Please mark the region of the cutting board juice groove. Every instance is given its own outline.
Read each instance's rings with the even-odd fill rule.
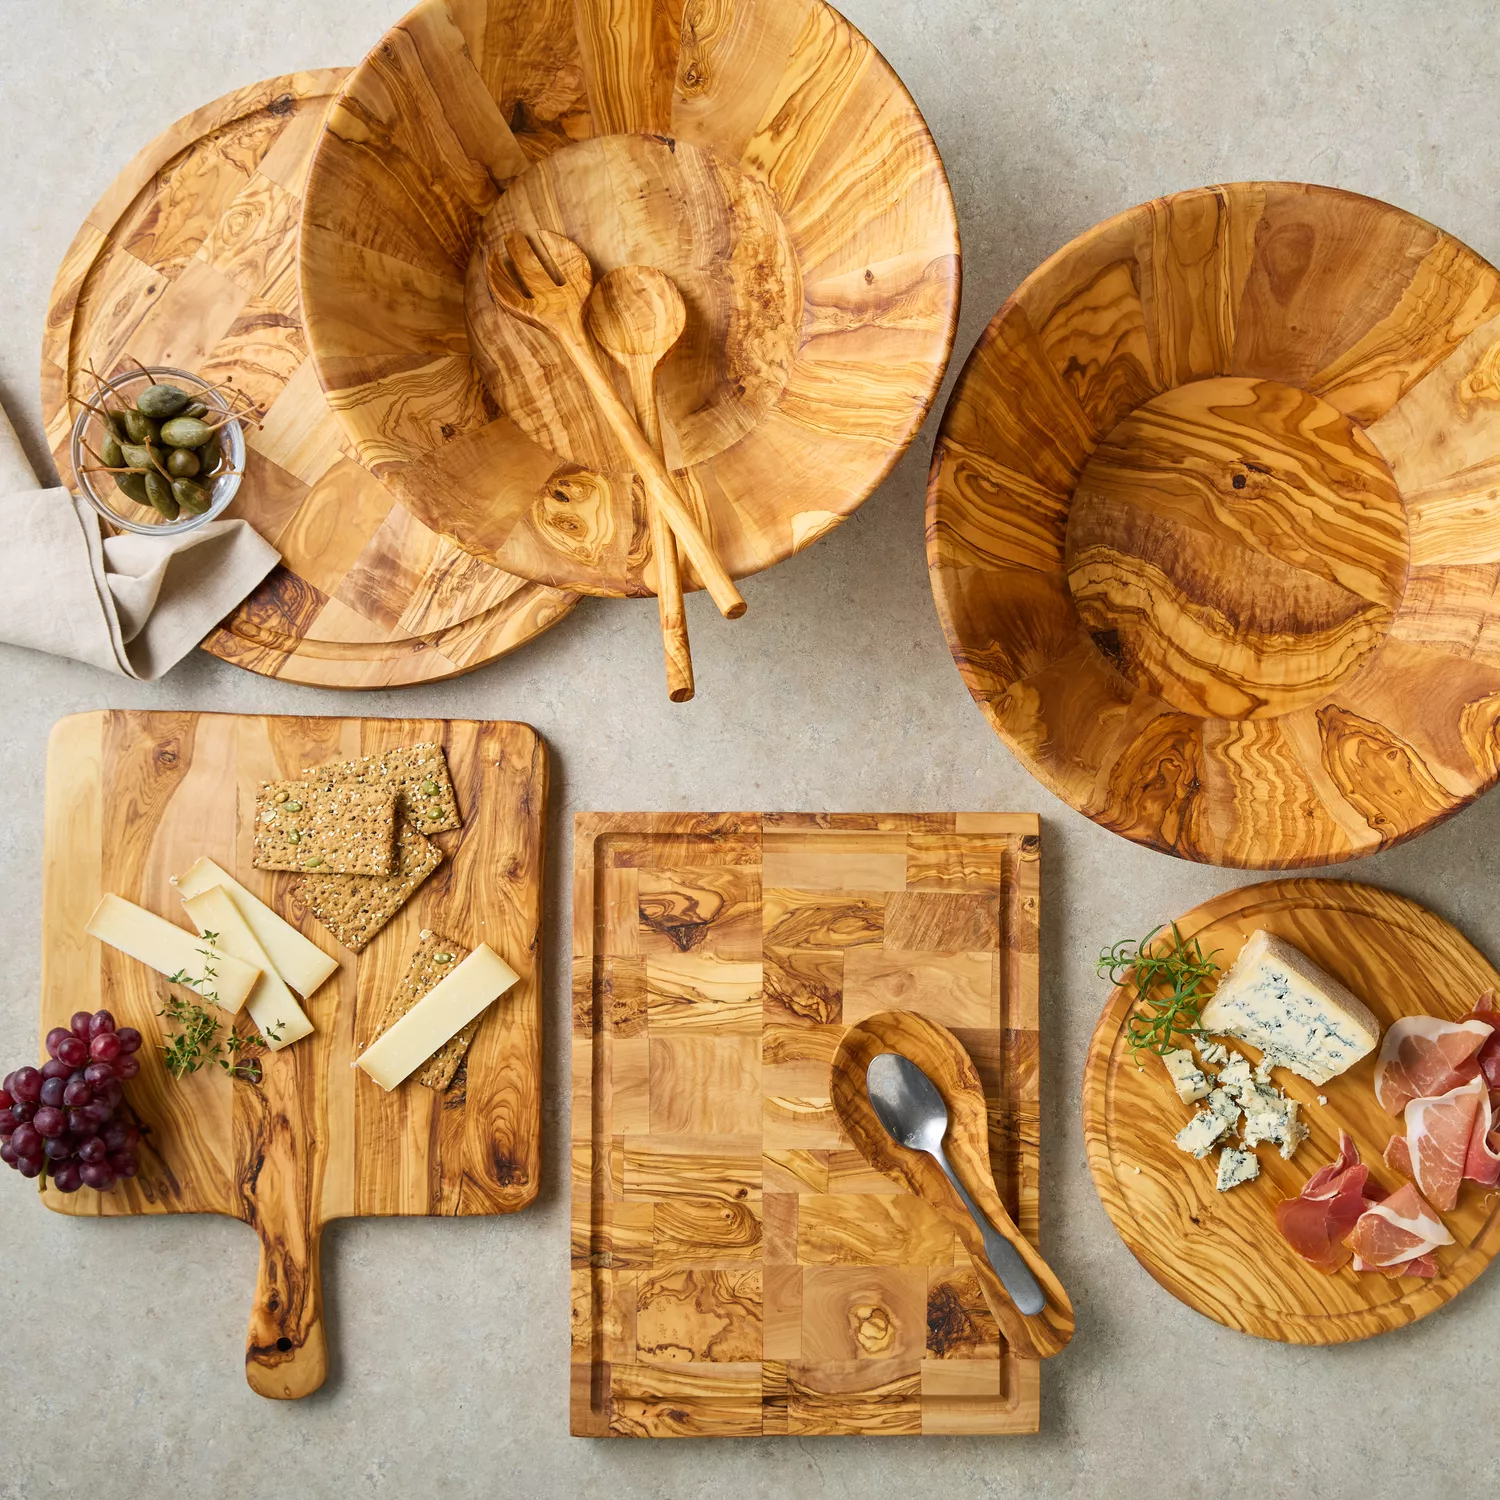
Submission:
[[[140,1176],[108,1193],[43,1194],[47,1207],[76,1216],[214,1212],[250,1223],[261,1239],[261,1259],[245,1357],[248,1381],[262,1396],[299,1397],[322,1385],[327,1367],[319,1263],[321,1229],[330,1220],[357,1215],[460,1215],[505,1213],[526,1207],[538,1192],[540,1103],[539,916],[547,774],[545,749],[533,729],[518,723],[273,717],[180,713],[101,712],[66,717],[55,728],[49,745],[44,876],[41,1033],[76,1011],[104,1006],[149,1038],[126,1096],[146,1131]],[[305,1005],[317,1030],[301,1042],[265,1057],[260,1085],[234,1081],[212,1065],[179,1082],[167,1075],[157,1043],[164,979],[83,933],[99,894],[110,890],[187,926],[169,879],[206,854],[343,964]],[[296,875],[269,875],[251,866],[251,821],[257,784],[319,763],[429,741],[445,744],[464,829],[434,836],[449,858],[358,957],[345,950],[290,897]],[[467,943],[488,942],[521,974],[521,982],[486,1016],[469,1054],[465,1086],[442,1097],[411,1083],[387,1095],[349,1065],[368,1041],[424,925]]]
[[[1001,1197],[1028,1238],[1038,1232],[1038,819],[1030,814],[817,815],[729,814],[581,814],[575,822],[573,1075],[572,1432],[593,1437],[1025,1432],[1039,1425],[1039,1362],[1007,1351],[951,1223],[866,1163],[841,1128],[830,1100],[830,1066],[847,1027],[876,1012],[915,1007],[956,1031],[974,1062],[987,1094],[990,1161]]]

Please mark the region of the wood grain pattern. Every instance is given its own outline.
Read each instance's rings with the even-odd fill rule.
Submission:
[[[1075,1327],[1072,1306],[1056,1275],[1012,1222],[991,1176],[987,1106],[983,1085],[975,1065],[953,1033],[931,1019],[925,1011],[896,1010],[878,1013],[850,1028],[840,1043],[831,1072],[832,1103],[845,1132],[868,1163],[941,1213],[965,1247],[992,1317],[1013,1351],[1047,1358],[1061,1351],[1071,1339]],[[987,1258],[981,1232],[933,1158],[899,1145],[882,1127],[869,1098],[866,1074],[871,1061],[883,1053],[896,1053],[916,1063],[939,1090],[949,1114],[943,1145],[949,1161],[993,1227],[1015,1247],[1043,1287],[1047,1303],[1040,1313],[1024,1316],[1012,1302]]]
[[[699,0],[425,0],[385,36],[347,83],[313,159],[302,238],[301,289],[318,375],[356,453],[424,523],[497,567],[549,586],[611,596],[652,593],[647,508],[631,464],[545,336],[501,315],[489,291],[484,266],[507,232],[553,230],[583,245],[597,277],[629,263],[654,266],[671,276],[687,302],[687,329],[659,370],[664,452],[697,521],[734,577],[759,571],[809,544],[853,511],[890,470],[922,423],[951,352],[960,281],[956,215],[938,154],[916,106],[874,47],[821,0],[756,0],[733,8]]]
[[[1366,854],[1418,833],[1492,786],[1500,769],[1484,747],[1500,677],[1500,273],[1450,236],[1398,209],[1342,191],[1293,184],[1241,183],[1182,193],[1134,208],[1079,237],[1030,275],[981,336],[950,399],[935,449],[928,491],[928,559],[939,616],[966,687],[1009,747],[1059,798],[1122,835],[1185,858],[1253,868],[1295,868]]]
[[[530,1204],[539,1188],[540,1068],[539,923],[547,773],[545,750],[534,731],[518,723],[258,717],[187,713],[97,712],[66,717],[55,728],[49,748],[43,902],[42,1034],[84,1004],[105,1005],[148,1038],[141,1072],[126,1093],[145,1134],[141,1175],[109,1193],[43,1194],[47,1207],[72,1216],[210,1212],[238,1218],[255,1228],[263,1248],[246,1352],[247,1378],[262,1396],[299,1397],[320,1386],[327,1368],[318,1250],[325,1223],[353,1215],[459,1215],[513,1212]],[[258,1085],[206,1068],[179,1083],[166,1072],[158,1046],[164,980],[83,933],[100,894],[110,890],[186,926],[170,877],[206,854],[343,964],[304,1007],[317,1028],[305,1041],[266,1056]],[[251,836],[255,793],[262,780],[297,775],[304,766],[431,741],[444,744],[465,826],[434,837],[448,858],[357,959],[296,905],[292,877],[253,869]],[[496,948],[522,979],[482,1021],[466,1059],[462,1082],[444,1095],[411,1084],[386,1095],[349,1064],[370,1043],[421,929],[427,926]]]
[[[1093,1036],[1084,1077],[1083,1118],[1090,1169],[1105,1207],[1126,1245],[1156,1280],[1187,1305],[1233,1329],[1294,1344],[1328,1344],[1357,1340],[1408,1324],[1450,1301],[1482,1272],[1500,1247],[1500,1209],[1492,1192],[1465,1182],[1456,1211],[1442,1215],[1457,1243],[1437,1249],[1438,1275],[1431,1281],[1341,1270],[1331,1276],[1304,1262],[1279,1235],[1273,1212],[1278,1201],[1296,1195],[1315,1170],[1337,1156],[1340,1129],[1354,1137],[1374,1183],[1389,1193],[1403,1181],[1384,1164],[1383,1153],[1396,1122],[1379,1107],[1373,1093],[1374,1054],[1319,1088],[1278,1068],[1274,1082],[1298,1102],[1311,1134],[1289,1163],[1270,1150],[1260,1152],[1260,1178],[1222,1195],[1215,1190],[1213,1158],[1198,1161],[1176,1149],[1172,1138],[1190,1116],[1156,1058],[1138,1068],[1121,1033],[1132,996],[1120,987],[1111,994]],[[1455,928],[1406,898],[1364,884],[1303,878],[1271,881],[1221,895],[1177,920],[1184,939],[1196,938],[1227,967],[1251,932],[1264,928],[1296,945],[1368,1004],[1385,1027],[1402,1014],[1429,1014],[1457,1020],[1500,978],[1495,969]]]
[[[850,1028],[842,1014],[844,973],[854,954],[879,956],[887,984],[914,983],[882,1007],[926,1011],[925,973],[936,964],[985,969],[985,1001],[958,1037],[977,1069],[979,1135],[998,1201],[1033,1241],[1037,1233],[1039,1114],[1037,1055],[1039,822],[1033,815],[581,814],[575,819],[571,1431],[588,1437],[1036,1431],[1039,1419],[1038,1359],[1005,1341],[953,1222],[865,1162],[833,1107],[834,1060]]]
[[[60,267],[49,306],[42,365],[44,420],[58,470],[71,484],[68,389],[83,391],[89,362],[108,375],[129,361],[176,364],[237,387],[267,412],[263,427],[247,429],[248,472],[229,514],[247,520],[283,554],[283,564],[203,644],[214,655],[263,674],[317,686],[367,688],[435,681],[477,668],[527,642],[571,610],[577,597],[501,572],[427,527],[353,458],[353,446],[331,414],[310,363],[297,286],[296,251],[303,185],[322,122],[348,70],[331,69],[276,78],[227,95],[185,117],[141,150],[92,211]]]

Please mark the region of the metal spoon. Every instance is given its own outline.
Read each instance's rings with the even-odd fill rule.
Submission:
[[[923,1070],[905,1056],[889,1052],[876,1055],[868,1065],[866,1076],[868,1096],[880,1124],[900,1145],[932,1155],[980,1230],[991,1267],[1019,1311],[1028,1317],[1041,1313],[1047,1304],[1041,1286],[1014,1246],[990,1224],[955,1173],[942,1147],[949,1123],[947,1109],[939,1091]]]

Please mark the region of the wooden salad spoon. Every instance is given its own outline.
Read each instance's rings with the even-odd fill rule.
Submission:
[[[631,265],[611,270],[596,283],[588,303],[589,327],[596,341],[626,372],[638,425],[656,455],[665,458],[655,386],[656,367],[681,336],[686,322],[686,310],[678,288],[667,275],[654,267]],[[676,542],[661,506],[650,500],[651,542],[657,570],[657,593],[670,701],[683,703],[694,696],[694,681]]]
[[[513,230],[504,240],[514,273],[492,256],[487,265],[489,286],[497,302],[509,313],[552,334],[571,360],[643,483],[649,500],[660,508],[722,615],[732,619],[744,615],[746,603],[681,498],[664,466],[623,403],[593,349],[582,319],[593,281],[589,259],[577,243],[554,231],[536,230],[536,237],[553,265],[545,265],[527,235]]]
[[[1016,1354],[1046,1358],[1059,1352],[1074,1335],[1074,1314],[1068,1297],[1056,1275],[1014,1224],[995,1185],[990,1166],[986,1101],[977,1071],[963,1046],[949,1030],[912,1011],[887,1011],[868,1018],[846,1032],[832,1062],[830,1086],[834,1110],[854,1145],[871,1165],[921,1198],[949,1222],[967,1250],[989,1306],[1004,1336]],[[1020,1278],[1028,1288],[1033,1277],[1044,1300],[1039,1312],[1023,1313],[1009,1296],[991,1264],[982,1231],[932,1156],[897,1143],[881,1124],[868,1095],[866,1073],[873,1059],[892,1052],[913,1061],[936,1087],[947,1110],[948,1127],[942,1144],[957,1176],[994,1230],[1014,1249],[1030,1276]]]

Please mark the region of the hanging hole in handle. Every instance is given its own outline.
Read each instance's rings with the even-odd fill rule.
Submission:
[[[284,1336],[277,1338],[276,1347],[280,1352],[287,1352],[293,1348],[293,1342],[289,1337]]]

